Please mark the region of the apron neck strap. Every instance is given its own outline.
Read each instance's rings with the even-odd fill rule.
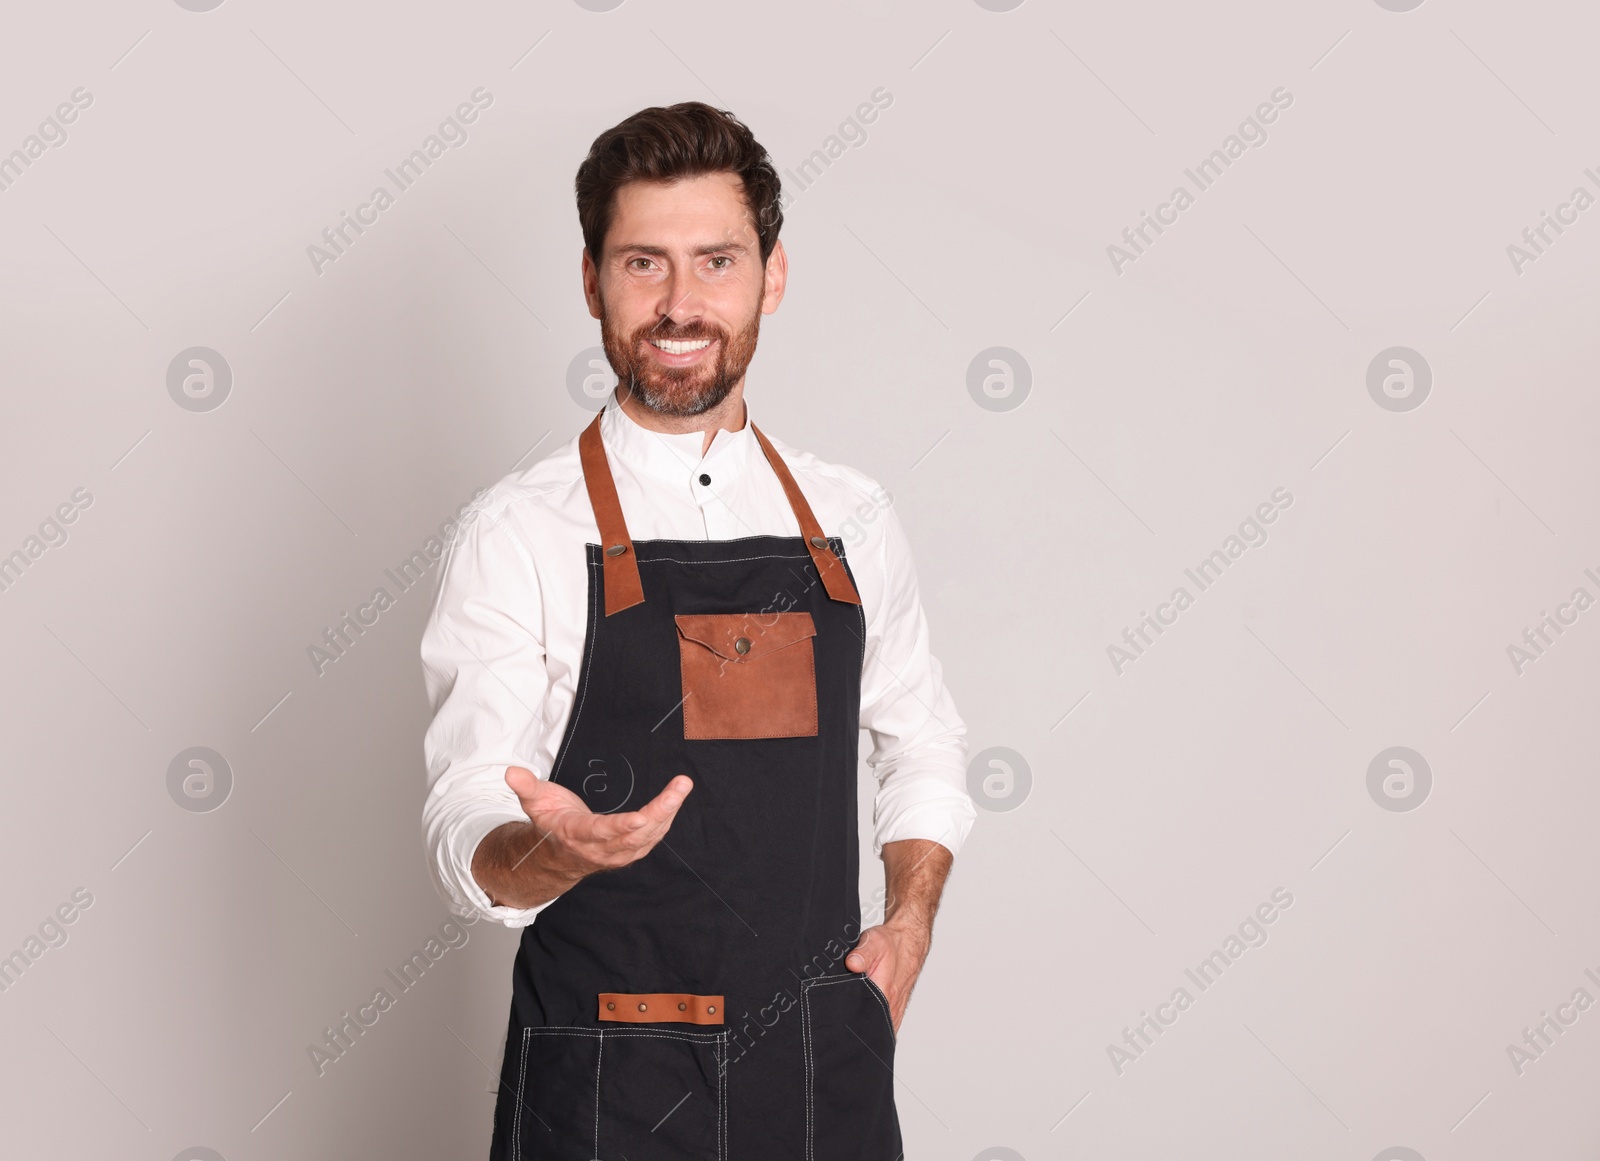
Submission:
[[[580,435],[579,452],[585,483],[601,535],[607,616],[645,601],[636,558],[601,437],[602,409]],[[799,486],[773,445],[751,422],[751,430],[783,488],[801,531],[801,537],[828,595],[832,600],[861,605],[859,594],[838,557],[834,553]]]
[[[856,589],[839,558],[835,555],[803,493],[781,457],[767,438],[753,423],[747,420],[755,437],[784,490],[800,528],[802,538],[830,598],[844,603],[860,605],[861,601]]]

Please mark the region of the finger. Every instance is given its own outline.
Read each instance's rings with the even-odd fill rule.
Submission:
[[[885,949],[881,946],[881,942],[870,929],[862,937],[858,945],[847,954],[844,965],[850,970],[870,974],[885,958]]]
[[[693,781],[685,775],[678,775],[671,779],[665,788],[651,801],[634,814],[635,819],[643,820],[635,825],[662,825],[670,823],[693,788]]]
[[[693,785],[689,777],[680,775],[672,779],[655,798],[638,810],[612,814],[594,814],[590,837],[598,841],[605,841],[643,835],[651,831],[665,832]]]
[[[692,788],[692,781],[685,776],[677,776],[646,806],[637,811],[616,815],[597,816],[588,834],[590,841],[605,849],[606,856],[622,865],[644,857],[660,842],[670,827],[682,802]]]
[[[577,795],[566,788],[551,782],[540,780],[530,797],[521,800],[521,804],[529,819],[547,831],[557,818],[564,816],[590,816],[592,812],[586,803]]]
[[[537,797],[538,789],[541,780],[531,771],[519,766],[507,766],[505,773],[505,781],[525,807],[530,802]]]

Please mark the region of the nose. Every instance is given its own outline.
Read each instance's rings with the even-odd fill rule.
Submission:
[[[661,286],[661,297],[657,305],[658,326],[679,327],[687,325],[700,317],[703,306],[692,271],[681,265],[675,265],[670,275]]]

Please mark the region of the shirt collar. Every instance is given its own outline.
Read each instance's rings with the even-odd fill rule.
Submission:
[[[717,487],[738,477],[748,464],[753,450],[760,450],[752,432],[748,404],[743,427],[736,431],[718,429],[709,448],[702,457],[704,432],[667,433],[645,428],[623,410],[614,388],[607,400],[601,420],[601,436],[607,453],[662,481],[681,486],[702,472],[712,475]]]

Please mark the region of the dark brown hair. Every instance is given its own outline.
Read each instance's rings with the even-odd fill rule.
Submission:
[[[729,112],[698,102],[685,102],[666,107],[652,107],[641,110],[599,135],[578,170],[575,182],[578,210],[586,250],[598,264],[612,216],[616,192],[624,185],[636,181],[670,182],[711,173],[732,172],[742,179],[744,200],[754,215],[763,263],[770,256],[783,222],[779,177],[764,147],[757,142],[748,127]]]

